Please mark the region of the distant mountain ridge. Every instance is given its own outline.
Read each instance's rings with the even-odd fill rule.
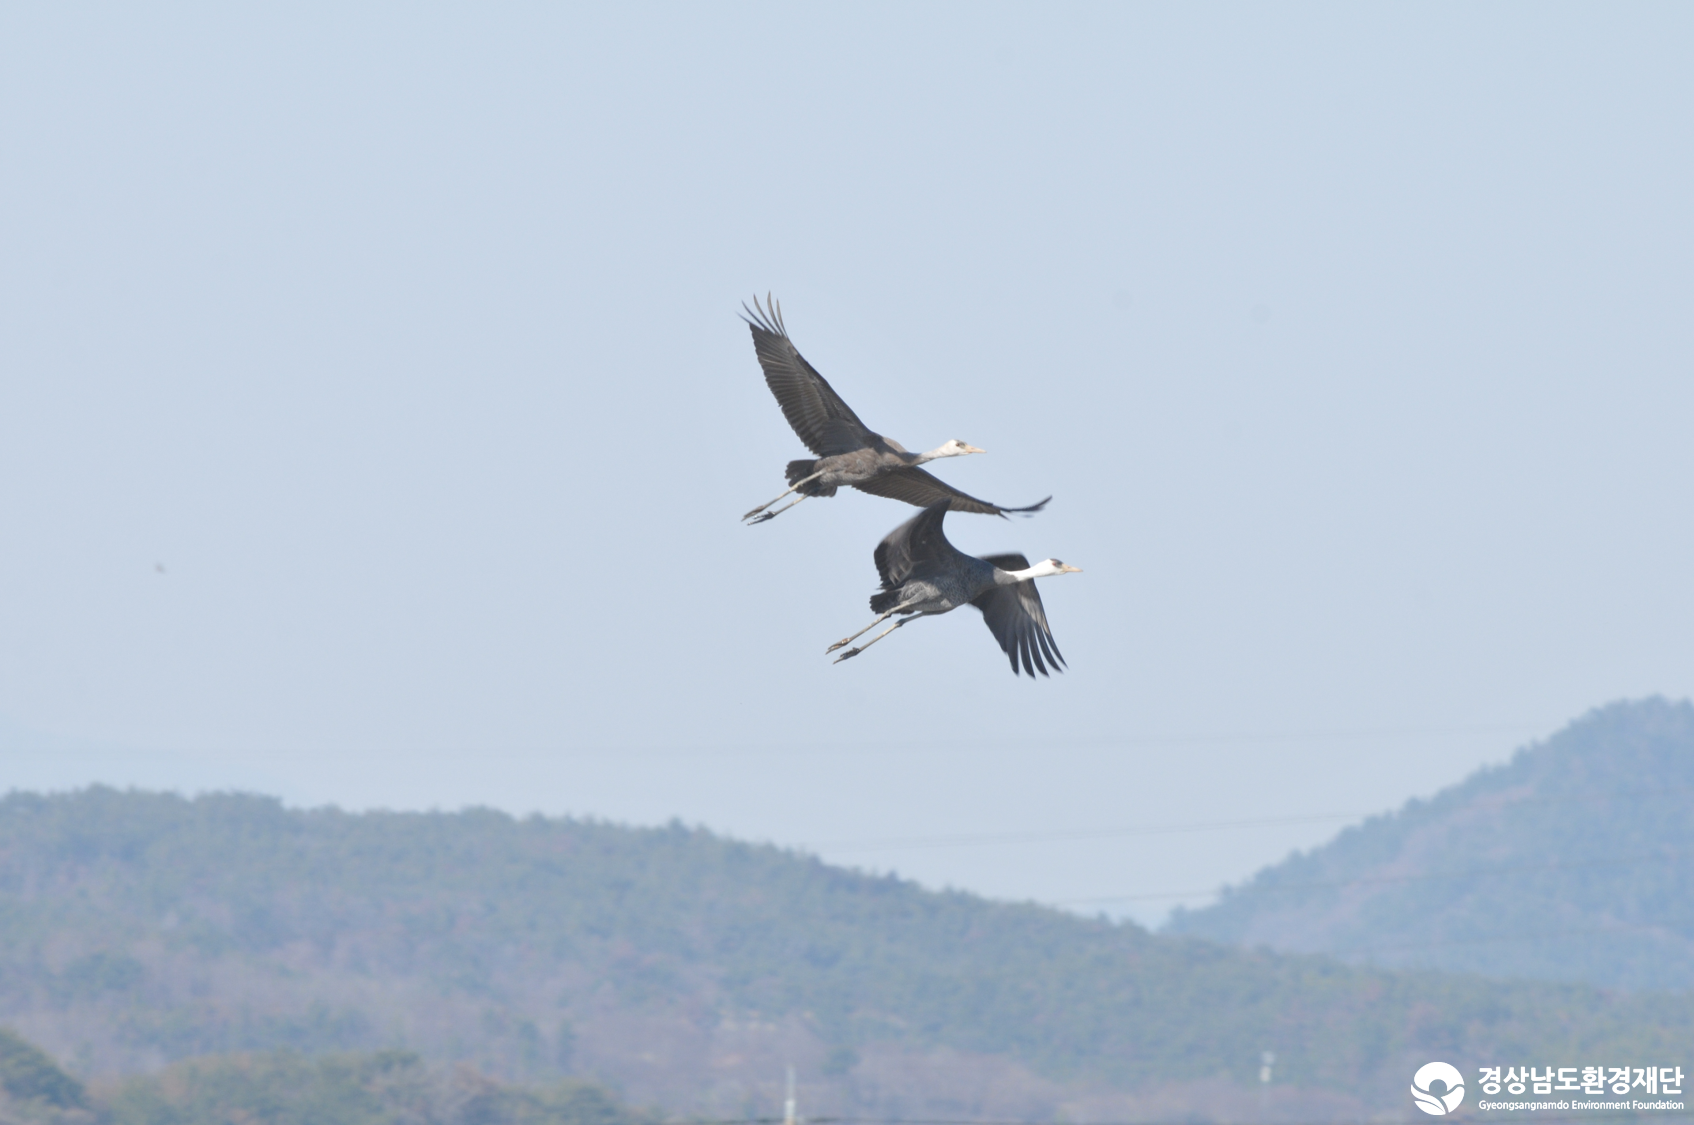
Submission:
[[[1694,989],[1694,705],[1656,698],[1598,708],[1543,742],[1522,749],[1505,765],[1484,770],[1433,797],[1343,831],[1334,841],[1266,869],[1210,907],[1174,914],[1164,932],[1290,952],[1324,953],[1373,964],[1565,981],[1641,990]]]
[[[465,1060],[498,1079],[544,1083],[569,1074],[608,1082],[636,1104],[719,1119],[780,1113],[782,1069],[796,1065],[809,1114],[1038,1120],[1237,1119],[1254,1112],[1260,1051],[1277,1050],[1277,1100],[1305,1120],[1350,1119],[1403,1103],[1409,1074],[1427,1060],[1672,1059],[1694,1035],[1694,1015],[1681,997],[1613,997],[1591,988],[1349,968],[1330,959],[1244,951],[1031,906],[999,903],[831,867],[815,859],[682,827],[646,829],[473,810],[452,814],[345,813],[333,809],[291,810],[270,799],[225,794],[195,798],[96,788],[66,795],[12,794],[0,800],[0,1023],[16,1027],[84,1078],[154,1069],[173,1060],[221,1052],[414,1050],[430,1061]]]

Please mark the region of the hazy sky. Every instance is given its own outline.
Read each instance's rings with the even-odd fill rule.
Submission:
[[[357,807],[493,806],[651,822],[674,817],[940,883],[1054,901],[1207,889],[1331,834],[1342,821],[1430,791],[1618,696],[1694,694],[1694,147],[1693,9],[1685,5],[983,6],[296,5],[280,8],[7,6],[0,21],[0,738],[6,787],[109,783],[248,789]],[[1035,519],[949,518],[961,549],[1055,555],[1085,570],[1042,586],[1068,675],[1015,680],[974,610],[917,624],[839,668],[822,649],[869,619],[873,545],[914,509],[853,492],[748,529],[736,517],[782,488],[781,466],[804,453],[765,389],[737,306],[772,289],[799,347],[870,424],[916,449],[959,437],[991,452],[939,466],[955,485],[1006,504],[1056,497]],[[1156,835],[1054,836],[1240,820],[1280,822]],[[1156,920],[1172,898],[1113,904]]]

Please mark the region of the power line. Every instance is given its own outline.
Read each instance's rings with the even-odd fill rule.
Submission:
[[[1098,829],[1036,831],[813,842],[787,845],[795,848],[842,851],[924,848],[1023,843],[1061,842],[1259,827],[1358,820],[1366,817],[1398,815],[1399,809],[1373,812],[1320,813],[1219,821],[1180,822]],[[1694,785],[1662,785],[1647,788],[1514,799],[1500,804],[1502,808],[1674,795],[1694,792]],[[1202,897],[1216,892],[1210,890],[1193,894],[1160,895],[1152,897]],[[1132,896],[1110,896],[1113,900]]]
[[[1627,857],[1617,857],[1535,864],[1516,864],[1456,871],[1282,884],[1267,884],[1253,888],[1255,893],[1275,891],[1292,891],[1378,884],[1388,884],[1484,877],[1528,871],[1550,871],[1605,866],[1626,866],[1650,863],[1663,863],[1683,858],[1690,853],[1683,851],[1674,851],[1668,854],[1660,853]],[[1149,899],[1168,899],[1206,897],[1217,891],[1196,891],[1164,892],[1058,900],[1048,903],[1055,906],[1080,905]]]
[[[1560,728],[1570,721],[1563,720],[1443,727],[1342,728],[1270,731],[1224,731],[1161,735],[1044,736],[1037,740],[1019,736],[979,739],[960,746],[921,740],[886,741],[871,747],[851,742],[722,742],[599,743],[572,748],[579,752],[648,756],[719,754],[777,754],[791,757],[796,750],[848,754],[858,757],[920,752],[926,755],[980,754],[985,750],[1076,748],[1145,748],[1208,745],[1247,745],[1310,741],[1364,741],[1382,739],[1454,737],[1497,734],[1524,734]]]
[[[1183,822],[1108,829],[975,834],[954,836],[893,838],[879,840],[835,841],[794,845],[811,849],[839,851],[942,847],[1005,843],[1031,843],[1084,840],[1207,831],[1251,827],[1333,822],[1357,819],[1370,813],[1349,812],[1313,814],[1225,821]]]

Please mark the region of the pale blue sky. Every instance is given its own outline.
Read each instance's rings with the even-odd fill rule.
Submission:
[[[412,807],[474,803],[652,822],[672,816],[992,893],[1056,900],[1210,887],[1334,832],[1333,820],[1125,838],[849,850],[844,843],[1369,813],[1454,780],[1593,705],[1621,696],[1693,694],[1694,159],[1688,6],[1420,6],[290,6],[280,10],[7,8],[0,16],[0,584],[0,702],[13,786],[115,783],[260,789],[295,801]],[[804,453],[765,391],[736,307],[766,289],[782,297],[794,340],[870,424],[919,449],[957,437],[991,451],[939,467],[960,488],[1006,503],[1056,496],[1033,520],[950,519],[961,548],[1058,556],[1086,570],[1043,586],[1069,675],[1016,681],[974,611],[920,623],[840,668],[822,648],[868,619],[872,546],[912,509],[852,493],[749,530],[735,517],[780,489],[783,463]]]

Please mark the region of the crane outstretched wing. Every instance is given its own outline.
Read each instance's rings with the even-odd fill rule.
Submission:
[[[924,470],[916,467],[907,467],[889,471],[869,480],[856,483],[851,486],[871,494],[899,500],[924,508],[945,500],[952,511],[1005,516],[1009,512],[1039,512],[1052,497],[1026,507],[1008,508],[975,498],[956,489]]]
[[[753,309],[742,306],[753,337],[756,354],[768,385],[790,426],[813,453],[821,457],[850,452],[867,446],[870,431],[799,352],[787,335],[781,316],[779,304],[767,298],[769,308],[760,305],[755,296]]]
[[[886,535],[874,550],[874,558],[884,589],[895,589],[905,582],[922,565],[950,562],[959,553],[945,537],[942,526],[948,507],[946,502],[933,504]]]
[[[1029,578],[1012,586],[997,586],[974,599],[972,603],[983,612],[985,621],[1009,659],[1014,673],[1018,672],[1021,657],[1023,670],[1033,678],[1038,670],[1043,676],[1048,674],[1043,655],[1056,671],[1062,671],[1065,663],[1052,637],[1035,581]],[[1000,570],[1015,571],[1029,569],[1029,561],[1021,553],[982,557]]]

